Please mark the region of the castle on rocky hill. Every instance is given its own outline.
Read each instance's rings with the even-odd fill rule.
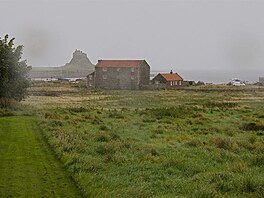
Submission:
[[[56,67],[32,67],[32,69],[29,74],[29,77],[33,80],[46,80],[50,79],[69,78],[84,78],[90,73],[94,71],[94,66],[89,59],[85,53],[81,51],[76,49],[74,53],[73,54],[72,58],[68,64],[67,62],[64,66]]]

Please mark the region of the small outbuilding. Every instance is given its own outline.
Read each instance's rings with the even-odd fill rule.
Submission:
[[[179,86],[183,85],[183,79],[178,73],[174,73],[173,74],[172,69],[170,73],[162,73],[164,74],[160,73],[158,74],[151,80],[152,84],[166,84],[168,86]]]

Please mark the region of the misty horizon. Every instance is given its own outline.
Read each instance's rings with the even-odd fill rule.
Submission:
[[[23,58],[27,60],[28,64],[34,67],[47,66],[61,66],[70,61],[73,51],[79,49],[86,53],[92,63],[96,64],[98,59],[145,59],[150,65],[152,71],[168,71],[173,70],[189,80],[201,80],[209,82],[221,82],[233,77],[256,82],[260,76],[264,76],[264,29],[263,25],[264,15],[264,2],[258,1],[159,1],[47,1],[40,0],[36,1],[18,1],[14,0],[10,1],[1,0],[3,8],[0,13],[1,37],[8,33],[10,37],[15,37],[15,45],[24,44],[24,53]]]

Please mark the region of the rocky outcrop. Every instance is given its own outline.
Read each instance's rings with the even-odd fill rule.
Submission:
[[[77,64],[86,65],[84,64],[92,65],[92,64],[88,57],[87,58],[87,54],[81,51],[76,49],[76,50],[73,54],[73,56],[70,62],[68,63],[71,64],[75,65]]]
[[[89,73],[93,72],[95,67],[91,62],[87,56],[87,54],[81,51],[76,49],[74,53],[73,54],[72,58],[68,64],[67,62],[64,66],[56,67],[32,67],[32,69],[30,72],[30,78],[34,79],[45,78],[82,78],[86,77]]]

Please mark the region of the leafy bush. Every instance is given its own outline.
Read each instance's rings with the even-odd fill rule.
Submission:
[[[4,39],[0,38],[0,61],[1,59],[0,66],[0,98],[8,98],[20,101],[26,97],[27,93],[27,88],[29,87],[30,83],[29,79],[28,78],[28,73],[31,68],[32,67],[27,66],[26,62],[25,60],[21,61],[22,53],[23,46],[22,45],[15,47],[14,46],[14,38],[8,40],[8,35],[5,35]]]
[[[7,109],[0,108],[0,117],[9,116],[15,115],[14,114],[11,110]]]
[[[18,103],[13,99],[0,97],[0,108],[6,108],[4,109],[10,108],[16,105]]]

